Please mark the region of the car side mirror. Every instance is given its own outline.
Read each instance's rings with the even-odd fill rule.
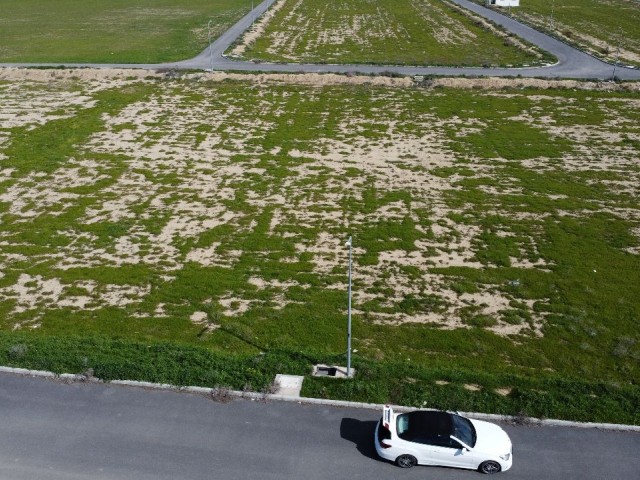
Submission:
[[[450,435],[450,439],[454,440],[459,446],[469,452],[473,451],[472,450],[472,448],[462,441],[453,435]]]

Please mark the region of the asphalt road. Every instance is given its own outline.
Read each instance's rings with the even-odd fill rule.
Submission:
[[[380,413],[376,411],[305,405],[296,403],[235,400],[229,403],[217,403],[204,396],[92,383],[61,384],[45,379],[0,374],[0,480],[147,479],[217,479],[297,479],[313,480],[366,479],[480,479],[480,473],[433,467],[416,467],[411,470],[402,470],[377,458],[373,446],[373,431]],[[636,479],[640,470],[640,434],[559,427],[531,427],[504,425],[514,444],[514,468],[497,478],[526,479],[599,480]]]
[[[614,67],[549,36],[520,23],[515,20],[492,9],[488,9],[468,0],[450,0],[500,25],[507,30],[549,52],[558,58],[558,63],[547,67],[515,68],[474,68],[381,66],[369,65],[283,64],[259,63],[232,60],[223,56],[228,47],[249,28],[254,20],[260,16],[270,7],[274,0],[265,0],[224,33],[208,48],[192,59],[179,62],[160,64],[63,64],[69,67],[163,69],[161,68],[214,70],[223,71],[318,73],[344,73],[381,74],[392,72],[407,75],[423,75],[509,77],[521,76],[526,77],[590,79],[608,80],[612,78]],[[616,77],[625,80],[640,80],[640,69],[633,69],[617,66]],[[46,64],[5,63],[0,66],[29,67],[37,66],[56,67],[62,64]]]

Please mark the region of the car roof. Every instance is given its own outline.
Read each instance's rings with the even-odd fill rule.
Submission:
[[[415,411],[404,414],[409,418],[409,429],[415,432],[418,431],[428,431],[440,435],[450,435],[452,428],[452,423],[451,414],[440,411],[421,411]]]

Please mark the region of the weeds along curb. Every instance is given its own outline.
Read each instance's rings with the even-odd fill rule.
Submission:
[[[89,381],[109,385],[115,385],[157,390],[189,393],[212,396],[222,393],[227,397],[266,401],[282,401],[303,404],[374,410],[381,410],[384,405],[380,404],[315,398],[232,390],[221,388],[214,388],[190,386],[179,386],[140,381],[122,380],[114,380],[106,382],[87,374],[56,374],[52,372],[0,366],[0,373],[4,373],[25,376],[57,379],[74,382],[85,382]],[[456,412],[462,415],[476,419],[503,422],[519,425],[523,425],[547,427],[566,427],[636,432],[640,433],[640,426],[619,424],[570,421],[483,413],[473,412]],[[395,411],[412,411],[415,407],[393,405]]]

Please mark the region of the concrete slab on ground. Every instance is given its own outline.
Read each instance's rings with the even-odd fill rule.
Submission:
[[[276,387],[276,391],[275,394],[288,396],[295,397],[300,397],[300,393],[304,377],[302,376],[279,374],[277,374],[274,383]]]

